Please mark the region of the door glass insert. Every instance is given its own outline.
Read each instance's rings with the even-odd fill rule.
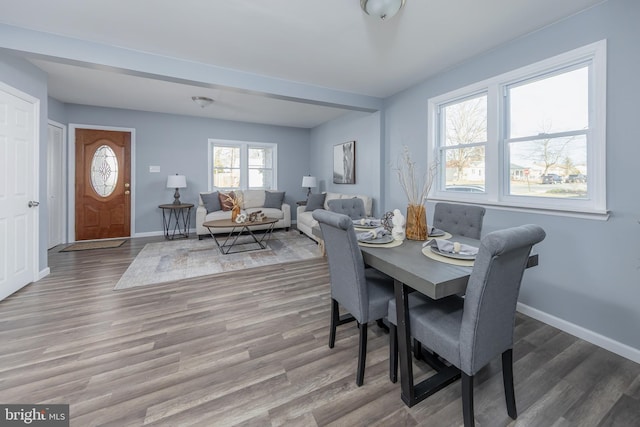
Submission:
[[[103,145],[98,148],[94,154],[91,165],[91,184],[96,193],[105,198],[114,192],[118,177],[118,164],[115,152],[108,145]]]

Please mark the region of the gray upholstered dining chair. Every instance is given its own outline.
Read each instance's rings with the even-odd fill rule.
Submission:
[[[355,198],[341,199],[333,199],[328,201],[327,204],[330,211],[343,214],[348,216],[352,219],[360,219],[366,217],[366,213],[364,203],[362,199],[354,197]]]
[[[410,300],[409,313],[411,335],[442,358],[461,370],[462,382],[462,397],[464,426],[474,426],[473,393],[473,378],[476,373],[498,355],[502,355],[503,380],[508,414],[514,420],[517,416],[513,379],[513,334],[516,306],[522,278],[527,264],[532,246],[544,239],[546,234],[540,226],[530,224],[488,233],[481,241],[480,246],[468,284],[465,297],[453,296],[437,300],[413,294]],[[391,327],[390,370],[397,369],[397,346],[395,301],[390,301],[388,317]],[[397,373],[390,372],[392,381]]]
[[[433,225],[434,227],[448,232],[454,235],[476,239],[480,239],[483,223],[483,218],[485,214],[485,208],[480,206],[446,203],[441,202],[436,204],[434,210]]]
[[[388,303],[394,296],[392,279],[372,268],[365,269],[364,263],[353,226],[353,221],[349,216],[319,209],[313,212],[313,218],[317,220],[320,226],[327,255],[330,273],[331,301],[331,313],[329,347],[334,348],[337,326],[355,320],[359,328],[359,350],[356,383],[360,387],[363,383],[366,359],[367,337],[367,323],[372,320],[381,320],[387,315]],[[339,314],[339,305],[346,309],[350,315],[341,318]]]

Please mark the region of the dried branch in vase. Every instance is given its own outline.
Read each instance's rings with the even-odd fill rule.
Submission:
[[[409,205],[422,205],[425,203],[437,172],[438,162],[434,161],[422,175],[418,176],[419,171],[416,167],[416,163],[411,158],[411,154],[405,144],[396,169],[401,187],[402,187],[407,197]]]

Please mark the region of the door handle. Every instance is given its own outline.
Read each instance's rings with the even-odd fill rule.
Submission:
[[[37,201],[29,201],[28,203],[28,207],[30,208],[39,206],[40,203]]]

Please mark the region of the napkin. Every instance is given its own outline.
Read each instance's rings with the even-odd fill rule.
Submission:
[[[370,230],[365,232],[357,233],[356,236],[358,241],[364,241],[376,239],[383,237],[388,232],[383,228],[385,227],[378,227],[378,228]]]
[[[430,230],[428,231],[428,235],[431,236],[435,234],[444,235],[444,231],[436,228],[434,227],[430,227]]]
[[[423,244],[423,247],[428,245],[431,246],[436,246],[440,252],[451,253],[457,253],[461,255],[477,255],[479,248],[469,245],[442,239],[433,239],[428,241]],[[458,243],[460,247],[458,251],[455,250]]]
[[[382,225],[382,221],[380,219],[370,218],[363,218],[361,219],[354,219],[353,221],[353,225],[357,227],[358,225],[365,226],[374,226],[378,227]]]

